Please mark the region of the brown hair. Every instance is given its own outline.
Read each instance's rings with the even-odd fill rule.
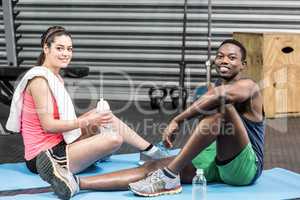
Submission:
[[[42,34],[41,39],[41,46],[43,49],[44,45],[46,45],[50,48],[52,43],[54,42],[55,37],[63,35],[66,35],[70,37],[71,39],[71,35],[70,33],[66,31],[66,29],[60,26],[53,26],[51,27],[50,27]],[[37,60],[37,65],[40,66],[44,63],[45,59],[45,54],[43,50],[42,50]]]

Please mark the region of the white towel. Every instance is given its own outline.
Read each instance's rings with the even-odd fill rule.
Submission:
[[[48,80],[48,84],[57,103],[60,119],[65,120],[74,120],[77,118],[75,112],[73,104],[71,99],[63,84],[55,74],[51,71],[45,67],[34,67],[27,72],[26,73],[19,83],[14,93],[11,105],[9,117],[6,126],[7,129],[14,132],[20,132],[21,122],[21,115],[23,103],[23,93],[27,85],[28,81],[37,76],[42,76]],[[77,139],[81,134],[81,129],[77,129],[69,131],[63,133],[64,139],[67,144],[71,143]]]

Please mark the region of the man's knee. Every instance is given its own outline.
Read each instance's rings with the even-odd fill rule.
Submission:
[[[219,134],[220,130],[220,125],[222,117],[222,114],[220,113],[215,113],[217,114],[210,115],[203,118],[200,122],[198,126],[195,131],[198,132],[200,132],[202,134]]]

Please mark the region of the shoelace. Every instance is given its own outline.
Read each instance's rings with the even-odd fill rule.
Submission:
[[[151,183],[155,183],[161,180],[162,176],[163,175],[159,172],[161,171],[153,171],[155,172],[151,172],[153,173],[149,176],[150,180]]]

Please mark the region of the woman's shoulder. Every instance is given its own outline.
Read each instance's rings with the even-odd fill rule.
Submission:
[[[41,90],[45,89],[49,87],[48,84],[48,82],[46,78],[42,76],[37,76],[35,77],[34,77],[30,80],[28,82],[27,88],[30,90],[34,89],[35,90]]]

